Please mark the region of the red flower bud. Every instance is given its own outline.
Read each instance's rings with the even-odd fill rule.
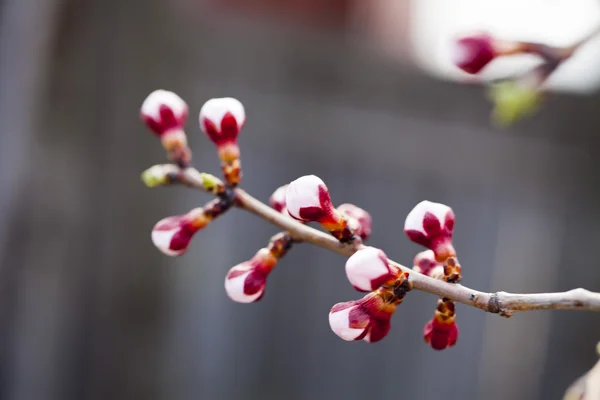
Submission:
[[[440,280],[444,278],[444,265],[436,260],[434,252],[431,250],[427,250],[417,254],[414,259],[413,264],[413,270],[436,279],[440,279]]]
[[[482,70],[485,66],[497,56],[497,53],[494,46],[494,40],[489,34],[480,34],[478,35],[464,37],[456,41],[453,51],[454,62],[457,67],[470,74],[476,74]]]
[[[276,189],[270,197],[269,200],[269,204],[272,208],[281,213],[288,215],[286,207],[286,198],[285,198],[288,185],[286,184]]]
[[[348,258],[345,268],[348,279],[355,289],[359,291],[368,292],[372,291],[387,283],[391,283],[398,279],[400,271],[397,267],[389,265],[388,258],[382,250],[372,247],[367,246],[362,248]]]
[[[237,265],[230,269],[225,280],[225,287],[227,294],[232,300],[242,303],[250,303],[260,300],[264,294],[268,275],[277,263],[277,259],[266,247],[257,252],[253,258],[247,261]]]
[[[363,241],[367,240],[372,231],[372,218],[368,212],[352,204],[346,203],[337,207],[337,210],[345,216],[351,231],[360,236]]]
[[[188,214],[168,217],[161,220],[153,228],[151,236],[154,244],[160,251],[169,256],[178,256],[183,254],[187,249],[194,234],[207,225],[210,221],[205,215],[204,209],[200,207],[192,210]]]
[[[455,220],[455,215],[451,208],[445,205],[428,201],[422,201],[413,208],[406,218],[404,230],[411,241],[431,249],[434,253],[437,261],[444,262],[450,257],[456,256],[456,252],[452,243],[452,237]]]
[[[330,326],[334,333],[342,339],[347,341],[362,340],[369,342],[377,342],[384,338],[388,333],[390,329],[390,319],[396,309],[396,304],[385,301],[380,291],[367,294],[366,296],[359,300],[340,303],[333,306],[329,315],[329,320]]]
[[[454,321],[448,324],[439,322],[435,317],[427,323],[424,329],[424,340],[435,350],[442,350],[454,346],[457,341],[459,332],[457,324]]]
[[[424,329],[424,339],[434,350],[441,350],[455,345],[458,337],[458,327],[455,321],[456,316],[455,311],[455,304],[451,300],[445,299],[439,299],[433,319],[428,322]]]
[[[178,95],[172,92],[163,90],[156,90],[149,95],[142,104],[140,115],[142,119],[145,123],[156,135],[161,136],[170,131],[182,131],[186,121],[188,113],[188,105]]]
[[[202,130],[217,147],[219,154],[220,160],[230,162],[239,158],[239,148],[237,144],[237,138],[245,122],[245,111],[241,102],[234,98],[226,97],[228,98],[214,98],[207,101],[201,109],[199,116],[200,126]]]

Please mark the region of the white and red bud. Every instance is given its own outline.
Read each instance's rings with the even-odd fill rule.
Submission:
[[[348,242],[354,240],[354,234],[349,228],[344,215],[333,207],[328,189],[324,182],[315,175],[307,175],[299,178],[289,184],[286,191],[285,201],[288,214],[295,219],[304,222],[314,221],[319,223],[333,235],[341,241]]]
[[[476,74],[482,70],[487,64],[497,57],[498,53],[496,49],[494,38],[488,34],[484,33],[476,35],[463,37],[459,39],[454,43],[453,54],[454,63],[457,67],[470,74]]]
[[[426,325],[424,328],[424,339],[434,350],[443,350],[456,344],[459,333],[458,327],[455,321],[455,305],[451,300],[439,299],[437,307],[434,316]]]
[[[191,151],[188,146],[187,139],[184,128],[188,113],[188,106],[178,95],[172,92],[163,90],[156,90],[149,95],[145,100],[142,105],[140,113],[141,117],[149,129],[150,129],[160,138],[163,148],[167,151],[169,159],[176,163],[181,167],[187,166],[192,159]]]
[[[337,207],[337,210],[345,216],[349,227],[352,232],[361,237],[363,241],[367,240],[372,231],[372,218],[368,212],[352,204],[346,203]]]
[[[142,104],[140,115],[145,123],[156,135],[161,136],[168,132],[175,130],[183,130],[188,114],[188,106],[185,101],[181,99],[178,95],[170,91],[162,90],[156,90],[149,95]]]
[[[453,210],[449,207],[443,204],[426,201],[422,201],[413,208],[408,215],[405,221],[404,231],[411,241],[421,245],[430,249],[434,252],[436,260],[440,262],[444,262],[450,257],[456,256],[456,252],[452,243],[452,238],[455,220],[455,216]]]
[[[354,253],[347,261],[345,267],[347,278],[356,290],[366,292],[372,291],[387,283],[391,283],[397,280],[401,271],[397,267],[390,265],[387,257],[382,250],[372,247],[366,246]]]
[[[205,214],[205,210],[201,207],[192,210],[186,214],[182,215],[168,217],[161,220],[153,227],[151,236],[154,244],[160,251],[169,256],[178,256],[185,253],[189,245],[194,234],[206,226],[211,221]]]
[[[416,255],[413,261],[413,270],[417,272],[431,277],[435,279],[440,279],[440,280],[444,278],[444,265],[436,260],[434,252],[431,250],[426,250],[421,252]]]
[[[368,342],[377,342],[384,338],[388,333],[390,329],[390,319],[396,309],[396,304],[392,303],[386,302],[379,292],[373,292],[368,294],[360,300],[339,303],[333,306],[329,314],[329,321],[332,331],[340,338],[347,341],[364,340]]]
[[[424,331],[424,340],[435,350],[442,350],[454,346],[457,341],[459,333],[458,327],[456,323],[444,324],[434,318],[426,324]]]
[[[241,102],[234,98],[228,97],[223,98],[214,98],[207,101],[200,110],[199,119],[201,129],[217,147],[220,159],[229,162],[239,159],[239,148],[237,142],[238,136],[245,122],[246,117],[244,108]]]
[[[287,215],[286,202],[286,193],[288,185],[286,184],[276,189],[269,198],[269,205],[274,209],[279,212]]]
[[[261,299],[265,290],[267,277],[276,264],[278,260],[266,247],[257,252],[255,256],[251,259],[235,266],[230,269],[225,279],[225,289],[228,296],[234,301],[241,303],[249,303],[257,301]]]

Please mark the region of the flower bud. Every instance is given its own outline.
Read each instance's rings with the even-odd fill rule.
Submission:
[[[201,109],[199,116],[200,126],[202,130],[217,147],[220,159],[229,162],[239,159],[239,148],[237,144],[237,138],[245,122],[245,111],[241,102],[234,98],[227,97],[225,98],[214,98],[207,101]]]
[[[345,216],[351,231],[360,236],[363,241],[367,240],[372,231],[372,218],[368,212],[352,204],[346,203],[337,207],[337,210]]]
[[[439,299],[433,319],[428,322],[424,328],[424,339],[434,350],[443,350],[446,348],[454,346],[457,340],[459,332],[458,327],[455,321],[456,316],[455,311],[455,304],[451,300],[445,299]]]
[[[160,251],[169,256],[178,256],[183,254],[187,249],[194,234],[207,225],[211,220],[205,215],[205,211],[202,207],[191,210],[188,214],[168,217],[161,220],[153,228],[151,236],[154,244]]]
[[[381,292],[377,291],[368,294],[360,300],[339,303],[333,306],[329,314],[329,320],[330,326],[334,333],[342,339],[347,341],[364,340],[368,342],[377,342],[384,338],[388,333],[390,329],[390,319],[396,308],[396,303],[385,302]]]
[[[417,272],[431,277],[435,279],[440,279],[440,280],[444,278],[444,265],[436,260],[434,252],[431,250],[427,250],[417,254],[414,259],[413,264],[413,270]]]
[[[497,56],[497,52],[494,45],[494,40],[489,34],[481,34],[477,35],[464,37],[456,41],[454,45],[453,52],[454,62],[457,67],[470,74],[476,74],[482,70],[485,66]]]
[[[230,269],[225,280],[225,289],[228,296],[234,301],[241,303],[249,303],[257,301],[261,299],[265,290],[267,277],[276,264],[278,260],[266,247],[257,252],[253,258],[247,261],[237,265]]]
[[[141,176],[142,181],[149,187],[153,188],[154,187],[165,185],[171,183],[172,179],[178,175],[179,169],[177,166],[170,164],[163,164],[159,165],[155,165],[149,168],[142,173]]]
[[[442,262],[446,261],[450,257],[455,257],[456,253],[452,243],[452,237],[455,219],[455,215],[451,208],[443,204],[430,202],[425,200],[416,205],[410,212],[406,218],[404,230],[411,241],[431,249],[434,253],[437,261]]]
[[[176,94],[172,92],[163,90],[156,90],[149,95],[145,100],[142,105],[140,113],[141,117],[145,123],[156,135],[161,136],[167,132],[174,130],[183,130],[188,114],[188,105]]]
[[[346,242],[351,242],[354,238],[354,234],[349,228],[343,214],[336,210],[332,204],[328,189],[323,181],[315,175],[306,175],[295,180],[288,185],[285,198],[286,206],[289,215],[295,219],[304,222],[314,221],[319,223],[333,235],[341,241]]]
[[[281,213],[287,215],[286,202],[286,192],[289,185],[286,184],[276,189],[272,194],[269,199],[269,204],[272,208]]]
[[[398,279],[400,271],[397,267],[389,265],[388,258],[382,250],[372,247],[366,246],[354,253],[347,261],[345,267],[347,277],[356,290],[366,292],[372,291],[387,283],[391,283]]]

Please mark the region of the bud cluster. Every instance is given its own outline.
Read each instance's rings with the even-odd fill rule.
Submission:
[[[461,279],[461,270],[452,241],[455,218],[454,213],[451,208],[443,204],[426,201],[421,201],[408,215],[405,222],[405,233],[414,242],[428,248],[428,250],[418,253],[413,260],[413,270],[436,279],[440,279],[450,283],[458,283]],[[450,299],[440,299],[433,317],[426,325],[424,329],[424,339],[434,350],[442,350],[452,346],[456,343],[458,336],[458,327],[455,321],[455,305]]]
[[[240,191],[236,189],[242,178],[239,148],[237,138],[245,122],[244,106],[234,98],[220,98],[208,100],[200,110],[199,119],[201,129],[216,146],[225,182],[210,174],[199,172],[191,166],[191,155],[184,129],[188,111],[188,105],[174,93],[158,89],[149,95],[142,105],[141,114],[143,121],[159,138],[173,164],[155,165],[142,173],[142,179],[147,186],[156,187],[178,182],[203,189],[217,197],[202,207],[195,208],[185,214],[165,218],[156,223],[151,235],[154,245],[167,256],[178,256],[185,253],[194,235],[235,204],[240,205]],[[269,205],[279,213],[303,223],[317,222],[342,244],[356,251],[346,260],[345,271],[347,279],[357,291],[367,293],[362,299],[334,304],[329,313],[330,327],[335,334],[346,341],[378,342],[388,334],[392,315],[412,287],[407,269],[392,262],[381,249],[363,245],[372,233],[372,221],[370,213],[348,202],[334,207],[327,185],[316,175],[306,175],[276,189],[269,198]],[[455,216],[451,208],[442,204],[422,201],[406,217],[404,229],[409,239],[429,249],[415,256],[413,271],[452,283],[460,282],[461,270],[452,241]],[[245,303],[255,302],[264,297],[268,276],[296,241],[290,232],[280,232],[272,237],[267,246],[258,250],[252,258],[232,267],[226,275],[224,283],[226,293],[234,302]],[[424,332],[425,339],[433,348],[438,350],[454,345],[458,334],[455,318],[455,304],[446,299],[440,299],[434,317],[427,325]]]

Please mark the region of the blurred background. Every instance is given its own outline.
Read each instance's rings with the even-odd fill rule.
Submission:
[[[309,245],[297,245],[272,273],[264,300],[248,305],[232,303],[224,293],[223,278],[230,267],[251,257],[278,229],[246,213],[234,209],[197,235],[189,252],[178,258],[166,258],[153,247],[149,233],[155,222],[167,215],[181,214],[210,199],[208,195],[180,187],[148,190],[138,178],[141,171],[164,160],[164,151],[138,119],[143,99],[157,87],[175,91],[191,106],[187,130],[198,169],[219,174],[214,146],[200,133],[195,115],[209,97],[235,96],[244,103],[248,118],[241,138],[245,189],[265,201],[275,188],[305,174],[318,174],[328,185],[335,203],[351,202],[370,211],[375,222],[371,242],[399,262],[410,263],[420,248],[407,240],[401,230],[406,213],[423,198],[451,205],[457,215],[455,238],[466,285],[485,291],[537,292],[566,290],[579,287],[600,291],[597,247],[600,242],[599,106],[600,49],[597,41],[590,43],[554,75],[551,84],[557,91],[537,115],[506,130],[495,129],[489,122],[490,105],[481,86],[468,84],[447,60],[445,44],[460,30],[482,28],[513,37],[568,44],[600,21],[598,2],[426,0],[141,0],[115,1],[69,0],[0,0],[0,396],[1,400],[376,399],[560,399],[567,386],[596,362],[594,349],[600,333],[600,318],[593,313],[555,311],[518,314],[507,320],[459,304],[457,320],[461,331],[456,347],[436,353],[423,342],[422,327],[433,315],[436,298],[419,292],[411,293],[394,316],[390,336],[377,344],[343,342],[330,331],[327,316],[332,304],[361,297],[345,280],[343,257]],[[519,60],[490,67],[490,76],[507,74],[523,68]]]

